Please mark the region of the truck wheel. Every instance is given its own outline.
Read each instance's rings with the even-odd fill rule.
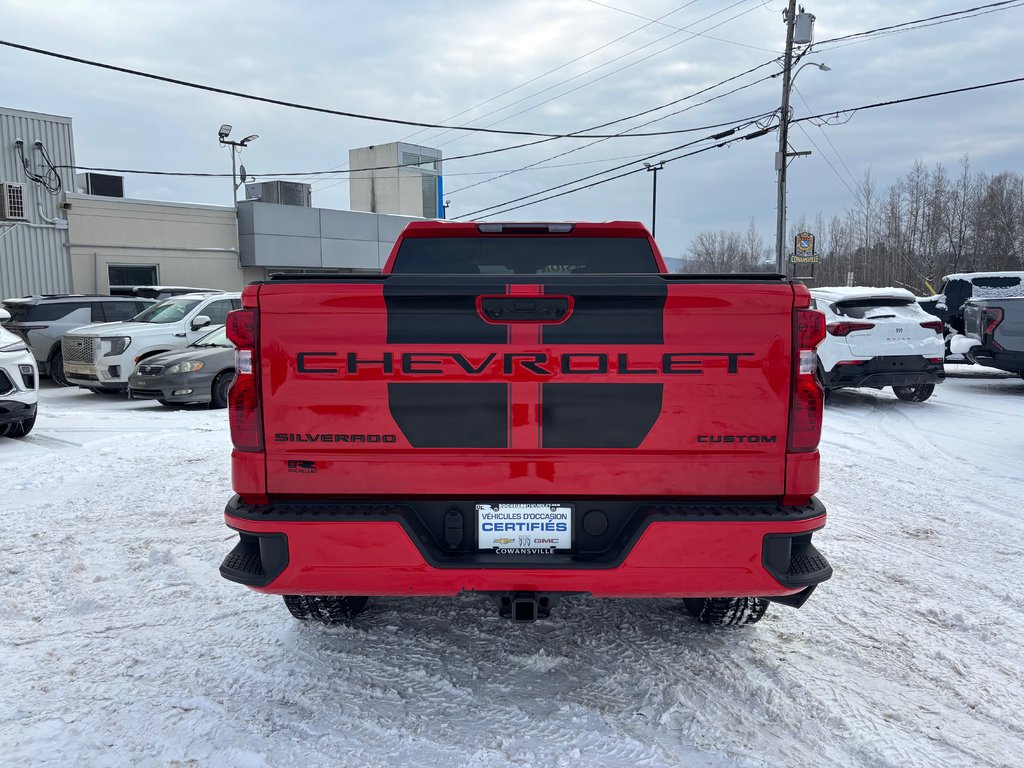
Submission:
[[[326,625],[335,625],[347,623],[364,610],[368,601],[368,597],[344,596],[321,596],[285,595],[283,598],[286,606],[293,617],[303,621],[316,621]]]
[[[63,357],[61,351],[57,351],[49,360],[47,364],[47,371],[50,378],[59,385],[66,387],[71,386],[65,375],[63,367]]]
[[[730,626],[754,624],[764,616],[769,604],[768,599],[752,597],[742,597],[740,598],[694,598],[684,599],[684,606],[688,613],[703,624],[719,626]]]
[[[218,409],[226,408],[228,404],[228,393],[234,377],[234,371],[227,371],[218,375],[213,382],[211,388],[211,407]]]
[[[916,402],[925,402],[933,393],[935,388],[935,384],[925,384],[914,386],[894,386],[893,391],[897,398],[905,401]]]

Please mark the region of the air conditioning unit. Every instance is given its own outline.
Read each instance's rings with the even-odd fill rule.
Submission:
[[[76,186],[81,193],[92,195],[120,198],[124,198],[124,176],[88,172],[75,174]]]
[[[1,198],[0,199],[0,217],[9,220],[27,220],[26,207],[26,185],[22,183],[11,183],[5,182],[0,187]]]
[[[311,184],[277,180],[245,184],[246,199],[268,203],[306,207],[311,207]]]

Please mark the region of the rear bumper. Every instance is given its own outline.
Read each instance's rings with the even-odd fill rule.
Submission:
[[[932,362],[921,356],[889,356],[872,358],[855,364],[838,365],[823,374],[824,384],[827,389],[866,387],[873,388],[881,388],[887,386],[917,386],[925,384],[936,384],[942,382],[945,376],[942,362]]]
[[[825,525],[825,508],[816,499],[798,508],[767,503],[633,503],[633,513],[601,550],[580,542],[573,554],[508,556],[476,551],[470,542],[452,546],[453,537],[440,541],[409,503],[280,503],[247,506],[236,497],[226,506],[226,524],[240,533],[238,543],[220,567],[224,577],[265,593],[344,595],[454,595],[463,591],[581,592],[601,597],[771,597],[792,595],[831,577],[832,568],[811,543],[812,533]],[[464,524],[472,539],[475,520]],[[601,503],[592,501],[577,508]]]
[[[28,403],[19,400],[5,399],[0,399],[0,426],[21,422],[35,417],[37,413],[37,406],[36,402]]]
[[[1020,374],[1024,374],[1024,352],[988,349],[980,347],[974,347],[966,355],[968,359],[976,364]]]

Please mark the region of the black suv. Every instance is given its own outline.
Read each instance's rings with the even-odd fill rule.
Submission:
[[[94,323],[129,320],[154,302],[146,298],[100,295],[60,294],[56,295],[40,295],[5,299],[1,305],[11,314],[11,319],[3,323],[4,327],[25,339],[42,372],[46,372],[56,382],[64,386],[69,385],[64,375],[60,341],[64,333],[76,328]]]

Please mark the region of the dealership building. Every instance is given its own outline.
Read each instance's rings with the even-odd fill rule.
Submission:
[[[123,177],[92,173],[76,174],[72,118],[0,108],[0,299],[33,294],[74,293],[107,293],[139,285],[178,285],[236,290],[275,271],[378,272],[402,229],[409,221],[443,215],[440,151],[399,142],[350,151],[350,194],[354,211],[312,208],[309,185],[278,180],[245,185],[246,199],[231,207],[125,198]]]

